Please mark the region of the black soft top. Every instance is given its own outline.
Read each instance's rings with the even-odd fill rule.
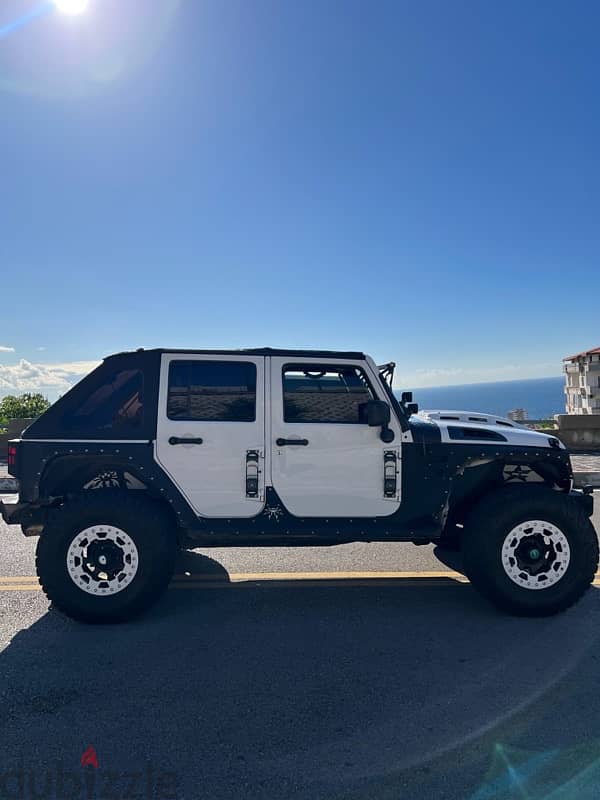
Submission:
[[[365,354],[358,352],[262,348],[231,350],[202,350],[161,348],[123,352],[107,356],[98,367],[80,381],[23,432],[22,439],[109,440],[153,440],[156,436],[160,362],[162,353],[222,355],[273,356],[313,358],[364,360]]]
[[[155,438],[160,364],[160,354],[155,351],[137,351],[112,355],[104,359],[97,368],[87,375],[60,398],[38,419],[31,424],[22,434],[23,439],[120,440],[151,440]]]
[[[263,347],[265,348],[231,349],[200,349],[178,348],[159,348],[145,349],[141,348],[135,351],[127,351],[105,357],[110,358],[138,353],[169,353],[219,355],[241,355],[295,357],[310,358],[351,359],[366,359],[364,352],[352,351],[286,349]]]

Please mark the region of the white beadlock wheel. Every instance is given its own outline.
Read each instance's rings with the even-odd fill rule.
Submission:
[[[67,499],[63,504],[51,510],[36,550],[36,566],[40,583],[53,608],[79,621],[94,623],[112,623],[125,621],[144,611],[161,596],[166,589],[173,573],[177,551],[177,533],[170,511],[165,505],[148,497],[145,492],[124,490],[105,489],[96,491],[84,491]]]
[[[134,579],[138,571],[139,559],[137,547],[131,537],[120,528],[109,525],[94,525],[77,533],[68,548],[66,557],[68,574],[77,587],[88,594],[97,595],[114,595],[124,590]]]
[[[599,560],[598,539],[589,517],[590,506],[579,498],[548,487],[531,485],[527,486],[504,486],[485,494],[467,515],[463,537],[463,563],[466,575],[477,589],[498,608],[520,616],[542,617],[565,611],[579,600],[593,582]]]
[[[507,576],[518,586],[531,590],[541,590],[551,587],[561,580],[568,568],[571,557],[569,543],[564,533],[554,524],[540,520],[530,520],[517,525],[506,535],[502,547],[502,565]]]

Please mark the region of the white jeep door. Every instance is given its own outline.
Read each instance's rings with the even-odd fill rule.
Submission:
[[[155,458],[178,487],[198,515],[207,517],[238,518],[256,516],[264,506],[264,393],[264,358],[241,355],[177,354],[162,354]]]
[[[271,412],[272,484],[289,512],[298,517],[339,517],[348,518],[388,516],[398,509],[400,501],[400,453],[401,429],[393,416],[390,424],[395,436],[394,441],[387,444],[380,439],[381,429],[367,426],[364,415],[364,403],[371,399],[388,400],[367,362],[334,361],[323,358],[271,357]],[[388,484],[384,487],[384,469]]]

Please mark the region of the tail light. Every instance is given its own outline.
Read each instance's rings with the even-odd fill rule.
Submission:
[[[17,446],[9,443],[8,448],[8,466],[9,472],[13,472],[16,468],[17,458]]]

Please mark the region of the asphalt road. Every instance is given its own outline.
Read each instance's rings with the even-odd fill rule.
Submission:
[[[510,618],[494,611],[465,583],[446,579],[246,581],[200,589],[172,588],[156,608],[135,622],[117,626],[83,626],[48,610],[44,595],[33,588],[5,590],[34,574],[34,541],[5,526],[0,531],[0,797],[117,798],[285,798],[371,800],[405,798],[596,798],[600,793],[600,695],[598,691],[600,590],[594,586],[577,607],[556,618],[537,620]],[[325,548],[197,551],[182,558],[179,574],[302,573],[396,571],[425,574],[460,569],[458,559],[440,563],[431,547],[371,544]],[[81,768],[81,757],[93,746],[99,765]]]

